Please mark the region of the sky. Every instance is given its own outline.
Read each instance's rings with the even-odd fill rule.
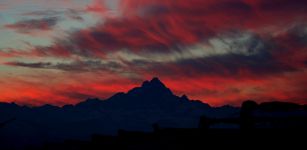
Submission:
[[[47,104],[59,105],[74,104],[95,97],[105,99],[118,92],[126,92],[130,89],[139,85],[145,80],[149,80],[153,77],[158,77],[177,95],[187,94],[191,99],[200,100],[213,106],[230,105],[238,105],[243,101],[250,99],[260,102],[269,101],[285,101],[306,104],[307,100],[307,0],[173,0],[0,0],[0,101],[35,106]]]

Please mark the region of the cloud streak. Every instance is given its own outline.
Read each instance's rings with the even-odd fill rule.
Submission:
[[[83,14],[86,12],[82,10],[72,9],[68,9],[66,10],[57,10],[59,11],[53,10],[40,10],[28,12],[22,14],[23,16],[40,17],[48,18],[53,17],[59,17],[57,18],[64,16],[70,19],[79,21],[83,21],[82,13]]]
[[[121,67],[118,63],[114,62],[103,62],[99,60],[87,60],[85,61],[75,61],[67,63],[61,63],[41,62],[32,63],[18,62],[9,62],[3,63],[6,65],[20,67],[34,68],[41,69],[53,69],[65,71],[74,72],[92,72],[99,71],[114,72],[120,69]]]
[[[4,26],[9,29],[14,30],[19,33],[27,34],[32,32],[33,31],[48,31],[52,30],[53,27],[58,23],[59,19],[60,18],[54,17],[48,17],[50,18],[35,19],[31,19],[27,20],[19,21],[13,24],[8,24]]]

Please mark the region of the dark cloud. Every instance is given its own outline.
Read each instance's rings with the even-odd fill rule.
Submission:
[[[177,63],[176,65],[180,66],[189,70],[188,72],[196,74],[207,74],[217,76],[239,76],[245,72],[249,73],[248,76],[252,75],[257,76],[270,75],[275,74],[279,74],[284,72],[295,71],[295,68],[274,60],[272,56],[268,53],[261,53],[251,56],[240,55],[236,54],[230,54],[219,56],[215,56],[201,59],[185,60]]]
[[[82,13],[83,14],[86,12],[82,10],[71,9],[67,9],[67,10],[60,11],[52,10],[41,10],[33,11],[21,14],[25,16],[40,17],[46,18],[51,17],[57,17],[59,18],[64,16],[70,19],[74,20],[83,21]]]
[[[281,11],[285,12],[298,11],[306,12],[307,10],[307,1],[305,0],[268,0],[254,0],[259,2],[259,5],[262,10],[271,11]]]
[[[115,62],[110,62],[104,63],[98,60],[89,60],[85,61],[75,61],[68,63],[61,63],[41,62],[35,63],[15,62],[9,62],[5,63],[6,65],[13,66],[17,66],[30,68],[45,69],[54,69],[66,71],[79,72],[87,72],[87,71],[91,72],[100,71],[104,71],[115,72],[120,70],[121,66],[121,65]]]
[[[191,58],[185,59],[178,59],[177,61],[163,62],[157,62],[150,60],[149,61],[143,60],[135,60],[127,65],[131,66],[136,67],[135,71],[136,70],[143,70],[140,74],[148,72],[155,74],[167,76],[179,76],[194,77],[208,75],[212,76],[235,77],[261,77],[279,75],[288,72],[293,72],[298,71],[302,68],[291,63],[280,60],[277,56],[282,52],[277,50],[276,51],[276,47],[266,39],[262,39],[262,38],[256,35],[248,36],[249,38],[242,40],[240,33],[234,32],[230,37],[233,41],[229,42],[224,42],[227,44],[228,48],[225,53],[221,54],[207,55],[209,56]],[[238,40],[233,40],[235,38],[232,36],[239,36]],[[224,41],[222,38],[221,41]]]
[[[82,18],[82,14],[83,14],[86,12],[79,10],[70,9],[64,12],[64,13],[66,16],[67,17],[73,20],[82,21],[84,21],[83,16]]]
[[[47,17],[51,17],[59,15],[63,12],[59,11],[53,10],[36,10],[38,11],[33,11],[25,13],[24,13],[21,15],[28,16],[33,16],[38,17],[36,16]]]
[[[91,60],[87,61],[77,61],[70,63],[58,63],[51,68],[62,70],[69,71],[78,71],[76,72],[82,71],[80,72],[89,71],[93,72],[97,71],[101,71],[114,72],[119,71],[120,68],[121,70],[121,65],[115,62],[108,62],[104,63],[100,61]]]
[[[300,24],[296,25],[288,30],[284,36],[287,36],[289,40],[293,40],[293,42],[297,42],[292,44],[295,45],[293,46],[298,45],[302,47],[307,47],[307,22],[304,24]]]
[[[32,63],[16,62],[9,62],[5,63],[6,65],[15,66],[25,67],[34,68],[44,68],[49,67],[53,64],[48,62],[47,63],[41,62],[36,63]]]
[[[272,39],[271,40],[272,45],[274,45],[274,47],[272,50],[272,55],[273,53],[275,59],[279,61],[294,67],[299,68],[302,70],[305,68],[304,63],[307,59],[307,43],[306,45],[307,39],[307,25],[305,24],[297,24],[292,27],[279,34]]]
[[[14,30],[17,32],[22,33],[29,33],[33,31],[45,31],[52,30],[53,27],[58,23],[59,19],[60,18],[54,17],[48,17],[50,18],[33,19],[25,20],[17,22],[13,24],[9,24],[5,25],[6,28]]]
[[[3,26],[9,29],[14,30],[19,33],[27,34],[32,32],[35,31],[47,31],[51,30],[61,21],[68,19],[80,21],[84,21],[82,16],[85,12],[81,10],[69,9],[63,11],[49,10],[41,10],[29,12],[22,14],[24,16],[32,18],[33,19],[27,19],[16,22],[12,24],[7,24]]]
[[[242,55],[238,54],[231,54],[201,58],[181,60],[177,62],[164,63],[140,61],[141,60],[131,63],[138,67],[142,68],[142,73],[148,73],[157,74],[163,76],[171,76],[200,77],[205,75],[214,76],[233,77],[237,77],[262,78],[266,76],[270,76],[279,75],[283,73],[297,71],[297,69],[287,64],[274,60],[272,56],[268,53],[261,53],[251,56]],[[140,70],[139,68],[135,70]]]

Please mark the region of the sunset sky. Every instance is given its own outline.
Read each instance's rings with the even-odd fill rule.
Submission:
[[[118,92],[126,92],[130,89],[153,77],[158,77],[177,95],[187,94],[191,99],[201,100],[214,106],[229,105],[239,105],[243,100],[252,99],[259,102],[275,100],[295,102],[303,104],[307,104],[307,0],[302,0],[0,0],[0,102],[15,102],[19,104],[35,105],[52,104],[61,106],[65,104],[74,104],[91,97],[107,98]]]

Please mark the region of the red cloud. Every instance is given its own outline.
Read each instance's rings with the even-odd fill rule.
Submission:
[[[99,13],[103,14],[107,12],[108,10],[109,12],[109,9],[105,4],[104,0],[94,0],[93,3],[87,6],[86,11]]]
[[[275,4],[260,0],[223,0],[219,1],[207,0],[195,0],[187,1],[181,0],[177,1],[171,0],[122,0],[120,6],[122,15],[117,17],[107,18],[103,23],[91,28],[78,31],[72,34],[69,40],[59,41],[45,50],[45,55],[54,55],[66,53],[67,57],[74,54],[83,56],[102,57],[107,53],[126,49],[134,52],[145,51],[166,51],[180,49],[200,43],[231,30],[248,31],[267,36],[263,34],[265,31],[272,32],[280,30],[297,22],[301,22],[306,20],[306,16],[303,11],[305,2],[296,0],[297,3],[284,0]],[[108,10],[103,1],[98,0],[87,7],[87,11],[95,11],[102,14]],[[278,7],[287,9],[287,12],[283,12],[278,9],[273,8]]]
[[[306,50],[306,40],[305,25],[295,30],[294,25],[306,22],[306,0],[300,0],[213,0],[122,0],[120,7],[120,16],[109,18],[93,27],[75,32],[67,39],[59,40],[49,47],[35,47],[31,52],[25,53],[29,56],[48,56],[70,58],[76,55],[88,58],[98,58],[108,59],[108,54],[124,50],[134,54],[158,53],[161,55],[174,52],[179,55],[190,47],[201,43],[205,43],[210,46],[210,40],[232,31],[240,33],[249,32],[259,37],[251,39],[250,43],[243,45],[249,52],[257,48],[259,40],[264,46],[258,54],[246,55],[227,53],[212,57],[171,61],[158,63],[149,61],[143,61],[127,62],[118,58],[130,78],[137,76],[139,83],[154,76],[160,76],[175,93],[191,95],[192,99],[200,99],[215,105],[230,103],[236,104],[247,99],[255,99],[259,101],[274,100],[287,100],[306,103],[306,61],[307,57]],[[96,72],[87,76],[78,77],[65,76],[50,89],[30,83],[20,83],[14,82],[14,84],[21,84],[19,88],[13,88],[14,86],[7,84],[12,89],[6,89],[7,95],[1,94],[10,101],[25,97],[36,100],[40,99],[44,100],[48,98],[61,100],[58,104],[73,101],[76,97],[97,96],[106,97],[118,91],[125,91],[135,86],[135,82],[121,74],[112,73],[96,74]],[[104,4],[96,1],[86,9],[104,14],[107,9]],[[98,82],[102,79],[88,80],[107,75],[103,80],[118,78],[119,82]],[[24,55],[14,51],[11,55]],[[16,90],[21,92],[20,94],[13,96]],[[9,54],[1,52],[3,56],[7,57]],[[85,80],[87,83],[78,83]],[[76,82],[70,82],[73,78]],[[37,93],[35,89],[42,92]],[[35,87],[34,90],[28,87]],[[20,64],[25,66],[30,64]]]

